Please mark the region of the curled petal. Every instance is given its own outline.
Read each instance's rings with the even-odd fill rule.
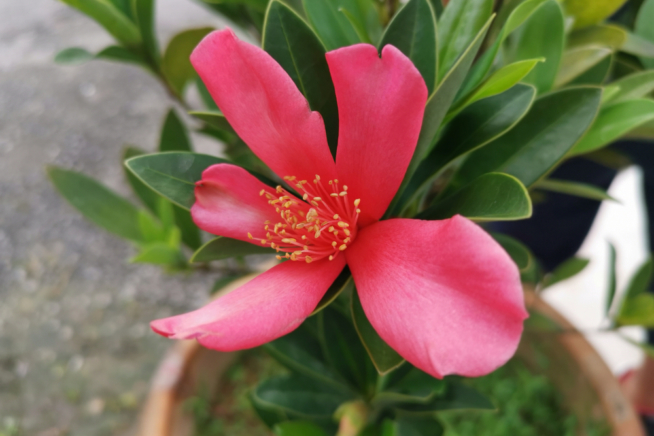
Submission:
[[[354,278],[364,311],[375,329],[383,339],[410,363],[437,378],[450,374],[458,374],[471,377],[487,374],[505,363],[516,351],[527,315],[518,269],[508,255],[486,232],[466,218],[456,216],[450,219],[439,221],[424,221],[412,219],[396,219],[378,222],[361,230],[355,242],[345,253]]]
[[[342,256],[331,261],[325,260],[308,264],[301,262],[287,261],[276,266],[248,282],[242,286],[195,311],[173,317],[152,321],[151,326],[154,331],[164,336],[175,339],[196,339],[206,347],[222,351],[232,351],[256,347],[289,333],[299,326],[314,309],[326,291],[344,267],[345,261]]]
[[[385,212],[401,183],[416,146],[422,122],[427,95],[427,87],[419,72],[410,60],[396,48],[390,45],[384,46],[381,59],[375,47],[364,43],[331,51],[326,55],[336,92],[339,115],[339,137],[336,164],[340,179],[348,185],[353,199],[360,198],[362,203],[360,223],[364,226],[379,219]]]
[[[230,29],[214,32],[205,37],[192,53],[191,61],[212,96],[230,124],[256,155],[260,158],[280,177],[296,176],[300,179],[312,180],[316,173],[327,179],[335,178],[335,165],[328,147],[324,124],[320,113],[311,111],[306,100],[290,77],[272,57],[260,48],[237,39]]]

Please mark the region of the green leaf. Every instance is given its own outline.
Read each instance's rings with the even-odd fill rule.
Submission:
[[[238,256],[243,256],[255,254],[273,254],[276,252],[268,246],[262,246],[255,240],[256,244],[234,239],[223,237],[217,237],[203,245],[194,253],[190,260],[191,263],[207,262],[226,259]]]
[[[617,91],[608,96],[606,95],[608,90],[605,90],[605,96],[602,103],[605,104],[609,103],[614,104],[647,96],[654,91],[654,71],[645,71],[631,74],[611,83],[611,86],[617,87]]]
[[[547,276],[543,282],[544,287],[548,287],[560,282],[568,279],[580,273],[590,262],[588,259],[573,257],[564,262],[555,269],[551,274]]]
[[[160,197],[156,192],[152,190],[123,165],[125,175],[133,191],[146,207],[152,212],[156,214]],[[128,146],[124,149],[122,159],[123,162],[133,157],[147,154],[144,151],[137,148]]]
[[[568,38],[568,48],[591,47],[599,47],[610,48],[615,50],[621,48],[627,39],[627,32],[621,27],[611,24],[600,24],[573,31]]]
[[[58,192],[86,218],[95,224],[121,237],[134,241],[140,241],[142,237],[138,224],[139,210],[131,203],[93,179],[79,173],[55,167],[47,167],[48,175]]]
[[[621,48],[621,51],[640,57],[642,62],[644,60],[643,64],[647,67],[654,57],[654,43],[650,40],[633,33],[627,32],[627,38],[624,44]]]
[[[638,269],[631,279],[626,292],[624,298],[628,299],[633,298],[647,291],[652,281],[652,276],[654,272],[654,262],[651,255]]]
[[[654,21],[654,0],[645,0],[639,10],[634,29],[636,35],[649,42],[654,42],[654,26],[651,25]],[[641,56],[640,60],[647,69],[654,69],[654,59],[650,56]]]
[[[524,78],[524,82],[534,84],[540,93],[548,92],[554,85],[561,61],[564,45],[564,18],[560,5],[554,0],[549,0],[540,6],[521,27],[517,33],[517,45],[515,51],[515,60],[522,60],[540,58],[546,58],[545,62],[538,65]]]
[[[185,151],[192,151],[192,147],[186,126],[176,113],[174,109],[171,108],[167,114],[162,128],[159,145],[159,152]]]
[[[223,159],[203,154],[184,152],[167,152],[135,157],[128,160],[124,163],[130,171],[149,187],[175,204],[189,211],[195,201],[194,190],[196,181],[201,180],[202,172],[211,165],[230,162]]]
[[[501,68],[490,76],[472,95],[464,104],[468,105],[476,101],[502,93],[513,87],[532,71],[531,70],[540,62],[544,62],[543,58],[516,62],[505,66]]]
[[[340,404],[353,398],[352,394],[344,390],[337,388],[330,384],[323,383],[315,379],[309,378],[296,374],[275,377],[261,382],[252,393],[258,404],[268,409],[276,409],[293,416],[324,418],[330,419]]]
[[[376,407],[382,406],[387,407],[397,403],[416,403],[425,404],[431,401],[437,396],[441,396],[447,390],[447,382],[433,377],[418,369],[407,364],[402,368],[409,367],[408,372],[396,382],[373,397],[371,401]]]
[[[565,51],[563,56],[558,74],[555,81],[555,86],[559,87],[570,82],[611,56],[612,50],[608,48],[596,47],[581,47]]]
[[[404,415],[397,418],[395,422],[395,427],[396,427],[394,436],[442,436],[445,432],[445,430],[441,424],[436,418],[431,417]]]
[[[313,315],[319,312],[332,303],[341,293],[347,289],[349,290],[353,290],[353,281],[351,273],[348,267],[346,266],[329,288],[313,311],[311,315]]]
[[[571,151],[571,155],[576,155],[590,152],[601,148],[616,140],[637,127],[650,121],[654,120],[654,101],[646,99],[636,99],[622,102],[602,108],[597,118],[588,132],[582,139]]]
[[[200,230],[194,222],[189,211],[176,205],[172,205],[175,223],[181,232],[181,236],[183,243],[193,250],[199,249],[202,244],[202,240]]]
[[[617,326],[631,326],[629,325],[641,326],[647,328],[654,328],[654,294],[644,293],[631,298],[625,299],[623,302],[616,320]]]
[[[614,56],[613,54],[606,57],[594,66],[572,80],[568,85],[602,85],[607,79],[614,63]]]
[[[368,393],[374,386],[376,374],[366,355],[366,351],[358,337],[355,328],[350,319],[337,310],[330,307],[322,311],[317,315],[319,336],[324,354],[331,367],[341,375],[351,386],[356,387],[359,392]]]
[[[312,110],[320,112],[323,117],[331,151],[335,157],[338,138],[338,111],[335,92],[325,55],[325,49],[316,35],[300,16],[287,6],[278,1],[271,1],[267,11],[263,34],[262,46],[286,71],[306,98]]]
[[[519,241],[506,235],[499,233],[491,233],[491,235],[511,257],[521,271],[526,271],[530,268],[533,261],[533,255],[527,247]]]
[[[198,76],[195,81],[196,86],[200,95],[201,99],[205,106],[209,111],[215,111],[219,112],[218,106],[213,99],[201,78]]]
[[[135,263],[145,263],[158,265],[183,266],[184,258],[178,248],[172,247],[168,244],[163,242],[154,242],[146,245],[140,250],[138,254],[130,259],[130,262]]]
[[[385,45],[390,44],[402,51],[414,64],[421,74],[427,85],[429,94],[433,92],[436,85],[438,65],[437,54],[437,29],[435,13],[428,0],[410,0],[393,18],[386,29],[379,45],[380,51]]]
[[[160,55],[155,28],[155,0],[132,0],[132,7],[144,47],[152,62],[157,66],[160,62]]]
[[[436,411],[460,409],[470,409],[491,410],[495,408],[489,399],[471,387],[465,385],[458,382],[454,382],[450,381],[444,395],[438,396],[433,400],[425,404],[412,403],[408,403],[397,405],[396,408],[400,410],[410,412],[431,414]]]
[[[575,18],[574,24],[575,28],[580,28],[599,23],[610,16],[619,9],[621,5],[627,0],[564,0],[563,3],[567,13]]]
[[[355,327],[361,341],[379,374],[386,374],[399,367],[405,360],[383,340],[374,329],[364,312],[359,298],[357,292],[352,292],[351,298],[351,312]]]
[[[550,93],[537,99],[530,111],[520,122],[507,133],[471,154],[454,177],[451,186],[455,188],[466,184],[485,173],[494,171],[504,172],[515,176],[527,187],[531,186],[551,170],[568,152],[584,133],[593,121],[597,112],[601,97],[601,89],[592,87],[576,87]]]
[[[446,76],[462,53],[472,44],[478,34],[485,28],[492,13],[493,0],[450,0],[441,17],[438,24],[438,40],[440,44],[438,57],[439,67],[438,76],[439,80]]]
[[[362,42],[361,41],[356,31],[345,15],[340,11],[341,7],[351,12],[359,9],[356,4],[356,0],[303,0],[303,4],[309,21],[328,51]]]
[[[608,315],[613,303],[615,296],[617,288],[617,276],[616,272],[617,268],[617,255],[615,246],[609,242],[609,268],[608,287],[606,307],[605,313]]]
[[[534,186],[535,188],[555,192],[562,193],[589,199],[601,201],[606,200],[618,201],[613,198],[604,190],[595,186],[583,183],[574,182],[566,180],[548,179],[538,181]]]
[[[111,3],[103,0],[61,0],[66,4],[77,9],[94,20],[104,28],[118,41],[122,44],[128,47],[139,47],[142,41],[138,28],[133,22]]]
[[[235,134],[234,130],[221,112],[217,110],[210,110],[206,111],[190,111],[189,114],[199,119],[204,122],[208,125],[214,128],[218,129],[222,131],[226,131]]]
[[[119,62],[134,64],[147,69],[150,70],[150,67],[145,59],[140,55],[135,52],[120,46],[108,46],[95,55],[96,59],[100,59]]]
[[[177,34],[170,40],[162,58],[161,69],[162,73],[173,90],[179,95],[183,95],[184,90],[188,83],[198,76],[190,62],[190,55],[193,50],[205,36],[214,29],[210,27],[204,27],[186,30]]]
[[[288,421],[275,425],[274,432],[276,436],[327,436],[327,435],[322,428],[308,421]]]
[[[489,173],[481,176],[466,186],[442,199],[438,199],[435,204],[417,215],[416,218],[432,220],[447,219],[459,214],[473,220],[480,221],[493,221],[516,220],[527,218],[531,216],[532,210],[531,200],[528,192],[522,183],[513,176],[501,173]]]
[[[55,56],[54,61],[60,64],[80,64],[88,61],[96,57],[95,55],[82,48],[76,47],[71,47],[73,48],[68,48],[61,51]]]

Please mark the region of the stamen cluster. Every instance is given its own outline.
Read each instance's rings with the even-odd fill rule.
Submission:
[[[264,223],[265,235],[257,236],[248,233],[249,239],[260,239],[261,245],[268,245],[278,252],[284,252],[284,255],[277,255],[278,259],[286,258],[294,261],[303,260],[308,263],[328,256],[330,262],[350,245],[356,237],[360,198],[348,203],[348,188],[345,184],[340,188],[338,179],[330,180],[325,185],[317,174],[312,184],[304,180],[297,181],[295,176],[287,176],[283,178],[302,195],[302,201],[281,186],[276,187],[275,195],[265,190],[261,190],[260,195],[265,196],[270,204],[281,217],[281,221],[273,224],[270,220]]]

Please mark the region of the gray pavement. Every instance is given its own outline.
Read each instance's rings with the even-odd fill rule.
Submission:
[[[169,276],[155,267],[127,263],[133,252],[129,244],[89,224],[56,193],[46,179],[44,168],[48,163],[75,169],[97,178],[122,194],[129,194],[119,162],[123,145],[128,142],[153,151],[161,121],[171,103],[161,88],[149,75],[134,67],[98,61],[79,66],[57,66],[52,60],[56,52],[72,45],[98,50],[112,42],[102,29],[82,15],[55,0],[0,1],[0,435],[7,435],[14,424],[21,426],[23,435],[51,436],[66,435],[128,435],[156,364],[170,342],[149,331],[148,322],[155,318],[185,311],[201,305],[216,274]],[[178,29],[211,22],[188,0],[161,0],[159,19],[164,40]],[[205,151],[218,150],[217,144],[201,143]]]

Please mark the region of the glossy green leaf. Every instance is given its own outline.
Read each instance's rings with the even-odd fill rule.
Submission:
[[[155,0],[132,0],[132,7],[144,47],[154,65],[158,65],[160,61],[160,55],[156,32],[155,31]]]
[[[95,58],[95,55],[87,51],[86,49],[78,47],[71,47],[58,52],[54,59],[55,62],[61,64],[80,64],[86,62]]]
[[[505,250],[516,264],[521,271],[525,271],[529,269],[533,261],[533,255],[527,247],[519,241],[509,236],[499,233],[491,233],[491,235]]]
[[[338,111],[335,92],[325,56],[325,49],[316,35],[300,16],[287,6],[276,0],[270,3],[266,16],[264,28],[262,46],[286,71],[306,98],[312,110],[320,112],[324,121],[330,148],[335,157],[338,135]]]
[[[139,211],[133,204],[121,197],[98,182],[80,173],[55,167],[47,167],[48,176],[59,193],[86,218],[95,224],[121,237],[134,241],[140,241],[142,237],[138,224]]]
[[[216,110],[208,110],[206,111],[190,111],[189,114],[199,119],[212,127],[222,131],[226,131],[231,133],[235,133],[233,129],[225,117],[220,111]]]
[[[441,379],[437,379],[414,367],[407,364],[402,368],[408,367],[406,374],[400,377],[399,380],[375,395],[371,401],[376,407],[388,407],[398,403],[414,403],[425,404],[431,401],[437,396],[441,396],[447,390],[447,382]]]
[[[588,259],[573,257],[565,261],[554,270],[551,274],[547,276],[543,282],[544,287],[548,287],[565,280],[571,278],[581,272],[590,262]]]
[[[609,17],[623,5],[626,0],[564,0],[563,4],[567,13],[575,18],[574,24],[575,28],[580,28],[599,23]]]
[[[596,47],[581,47],[565,51],[563,56],[558,74],[555,81],[555,86],[559,87],[570,82],[612,55],[612,50],[608,48]]]
[[[478,101],[467,107],[454,118],[445,128],[435,147],[419,166],[407,189],[404,204],[409,204],[425,191],[440,173],[445,168],[456,159],[481,147],[507,132],[527,113],[535,97],[535,88],[530,85],[519,84],[501,94]]]
[[[410,0],[393,18],[386,29],[379,45],[380,51],[385,45],[390,44],[402,51],[414,64],[421,74],[427,85],[429,94],[433,93],[436,83],[438,66],[437,53],[437,29],[435,13],[428,0]]]
[[[502,93],[513,87],[532,71],[537,64],[544,61],[544,58],[516,62],[505,66],[501,68],[490,76],[472,95],[465,103],[468,105],[476,101]]]
[[[211,165],[221,163],[230,163],[223,159],[203,154],[184,152],[167,152],[135,157],[128,160],[124,163],[130,171],[149,187],[175,204],[189,211],[195,201],[194,190],[196,181],[201,180],[202,172]]]
[[[351,273],[348,267],[346,266],[329,288],[323,296],[311,315],[313,315],[319,312],[329,305],[344,291],[349,290],[353,290],[353,281]]]
[[[355,0],[303,0],[303,4],[309,21],[328,51],[358,43],[361,41],[355,29],[345,15],[340,11],[341,7],[351,12],[359,10]]]
[[[313,336],[305,326],[302,326],[287,335],[268,343],[263,346],[266,351],[281,364],[291,370],[302,375],[320,380],[327,384],[343,385],[338,376],[329,366],[326,362],[320,343],[317,338]]]
[[[538,65],[524,78],[524,82],[534,84],[540,93],[548,92],[553,86],[560,66],[564,45],[564,18],[560,5],[554,0],[550,0],[540,6],[521,27],[517,33],[517,45],[515,51],[515,60],[522,60],[540,58],[546,58],[545,62]]]
[[[589,127],[593,121],[598,110],[601,97],[601,89],[592,87],[576,87],[553,92],[543,96],[536,100],[528,114],[515,126],[509,132],[471,154],[454,177],[451,184],[452,188],[460,187],[487,172],[499,171],[514,175],[527,187],[531,186],[545,175],[563,158]]]
[[[103,0],[61,0],[66,4],[77,9],[94,20],[109,32],[114,38],[122,44],[128,47],[139,47],[142,41],[139,30],[135,24],[124,14],[111,3]]]
[[[489,173],[483,175],[459,190],[442,199],[438,199],[435,204],[417,215],[415,218],[433,220],[450,218],[458,214],[477,221],[493,221],[516,220],[530,217],[532,213],[532,206],[528,192],[522,183],[516,178],[510,175],[501,173]]]
[[[158,204],[160,196],[145,184],[123,165],[125,175],[133,191],[146,207],[152,212],[156,214],[157,212]],[[134,157],[146,154],[146,152],[134,147],[125,147],[122,158],[123,162],[133,157]]]
[[[438,23],[439,56],[438,54],[439,69],[438,74],[439,80],[446,76],[457,60],[485,26],[491,15],[493,6],[493,0],[450,0]]]
[[[323,383],[315,379],[293,374],[275,377],[261,382],[254,391],[253,395],[261,406],[279,410],[291,415],[309,417],[326,418],[330,419],[339,406],[352,398],[351,394],[330,384]]]
[[[397,409],[408,412],[432,414],[433,412],[445,410],[466,409],[493,410],[495,407],[489,399],[474,389],[458,382],[450,381],[444,394],[436,397],[435,399],[425,404],[408,403],[397,405]]]
[[[605,313],[608,315],[614,301],[617,288],[617,255],[615,246],[609,242],[609,268],[607,300],[606,302]]]
[[[597,118],[588,132],[577,145],[576,144],[571,153],[574,155],[586,153],[599,149],[609,144],[637,127],[650,121],[654,120],[654,101],[646,99],[637,99],[635,100],[629,100],[602,108]]]
[[[160,137],[159,148],[159,152],[186,151],[192,151],[192,147],[186,126],[177,114],[174,109],[171,108],[167,114],[164,122]]]
[[[654,26],[651,25],[654,23],[654,0],[645,0],[639,10],[634,29],[636,35],[645,40],[654,43]],[[640,60],[647,69],[654,69],[654,58],[651,57],[641,56]]]
[[[204,28],[189,29],[176,34],[169,42],[162,57],[161,70],[164,76],[172,89],[179,95],[183,95],[184,90],[188,83],[198,76],[190,62],[190,55],[193,50],[204,37],[214,29],[210,27],[202,27]]]
[[[435,417],[430,417],[405,415],[397,418],[395,422],[395,432],[394,436],[441,436],[445,434],[445,430],[439,421]]]
[[[589,184],[574,182],[566,180],[545,179],[538,182],[534,185],[535,188],[549,191],[567,194],[584,198],[601,201],[606,200],[610,200],[617,201],[609,195],[605,190]]]
[[[607,96],[607,89],[604,93],[603,104],[613,104],[644,97],[650,94],[654,91],[654,71],[645,71],[629,75],[611,83],[611,85],[617,87],[617,91]]]
[[[610,24],[601,24],[588,27],[574,31],[569,35],[567,44],[569,48],[590,47],[602,47],[614,49],[618,49],[623,46],[627,39],[627,32],[622,28],[616,25]]]
[[[277,424],[274,429],[275,436],[328,436],[322,428],[309,421],[288,421]]]
[[[614,64],[614,54],[611,54],[583,73],[572,80],[568,85],[601,85],[607,80]]]
[[[217,237],[203,245],[194,253],[190,261],[192,263],[206,262],[226,259],[238,256],[243,256],[255,254],[273,254],[276,252],[268,246],[262,246],[257,242],[256,244],[234,239],[223,237]]]
[[[383,340],[374,329],[364,312],[359,298],[357,292],[352,292],[351,307],[351,312],[355,327],[361,341],[379,374],[387,374],[402,364],[405,360]]]

